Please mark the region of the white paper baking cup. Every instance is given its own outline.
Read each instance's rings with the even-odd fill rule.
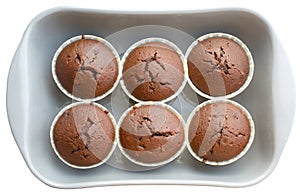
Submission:
[[[65,95],[74,100],[79,101],[84,101],[88,102],[101,100],[102,99],[109,95],[115,89],[119,82],[121,76],[120,63],[120,58],[118,53],[116,50],[109,42],[102,38],[94,35],[79,35],[74,37],[73,37],[64,42],[57,50],[54,55],[52,62],[52,75],[55,82],[57,86]],[[56,74],[56,63],[57,59],[61,52],[64,48],[72,43],[82,39],[86,39],[99,41],[109,48],[114,55],[117,61],[118,67],[118,75],[116,80],[112,88],[105,93],[99,96],[92,98],[88,98],[84,99],[84,98],[77,97],[67,91],[61,84]]]
[[[208,105],[216,103],[223,102],[231,104],[240,109],[241,109],[248,119],[249,120],[250,128],[250,134],[248,142],[244,149],[236,156],[228,160],[224,161],[219,161],[219,162],[207,160],[201,157],[193,151],[193,150],[190,145],[190,141],[188,137],[187,140],[187,147],[190,153],[194,158],[203,163],[210,165],[218,166],[231,164],[232,163],[236,161],[245,155],[251,146],[254,140],[255,134],[255,127],[254,122],[249,112],[243,106],[238,103],[231,100],[221,99],[215,99],[213,100],[208,100],[202,103],[196,107],[195,108],[191,113],[188,118],[186,124],[186,130],[189,132],[190,125],[191,121],[196,113],[202,108]],[[189,136],[188,132],[186,136]]]
[[[123,76],[123,70],[124,64],[129,54],[136,48],[137,48],[142,45],[147,43],[156,42],[162,43],[170,47],[176,51],[180,58],[182,62],[183,66],[183,80],[181,85],[175,93],[167,98],[159,101],[164,103],[172,100],[178,96],[181,93],[185,86],[187,81],[186,79],[188,74],[187,63],[186,59],[183,54],[182,52],[175,44],[168,40],[161,38],[154,37],[150,37],[150,38],[143,39],[137,42],[130,46],[124,54],[121,60],[121,73]],[[129,90],[128,90],[122,77],[120,81],[121,86],[123,90],[129,98],[136,102],[147,102],[142,100],[141,100],[133,96]]]
[[[174,108],[164,103],[159,102],[147,101],[149,102],[144,102],[138,103],[132,106],[126,110],[120,118],[118,123],[117,138],[118,146],[122,154],[130,161],[135,164],[146,167],[159,167],[167,164],[173,161],[174,160],[181,155],[186,146],[187,140],[187,132],[184,119],[182,117]],[[144,106],[157,106],[162,107],[170,111],[177,116],[183,126],[184,134],[184,139],[182,144],[179,150],[172,156],[169,159],[155,163],[147,163],[139,161],[130,156],[122,146],[121,144],[119,132],[120,132],[121,125],[124,119],[131,111],[135,109]]]
[[[52,123],[50,130],[50,139],[51,145],[55,153],[61,161],[65,163],[67,165],[73,168],[80,169],[88,169],[97,167],[103,164],[110,158],[114,151],[116,147],[117,143],[116,137],[117,129],[117,124],[113,116],[106,108],[101,105],[97,103],[91,102],[75,102],[77,103],[73,103],[65,107],[57,114]],[[62,115],[63,113],[71,108],[78,106],[80,105],[93,105],[105,112],[108,112],[107,115],[110,119],[114,127],[115,133],[115,134],[112,146],[110,151],[106,157],[98,163],[92,165],[86,166],[80,166],[72,164],[68,162],[60,156],[60,155],[56,148],[54,141],[53,135],[54,127],[58,120]]]
[[[188,48],[185,55],[186,60],[187,60],[192,50],[196,45],[205,40],[209,38],[217,38],[215,37],[225,38],[229,39],[235,42],[241,46],[245,52],[247,56],[249,65],[249,70],[247,78],[243,85],[237,90],[229,94],[222,96],[212,96],[205,93],[200,90],[194,85],[189,76],[188,74],[187,76],[187,80],[192,89],[198,94],[203,97],[208,99],[225,98],[229,99],[234,97],[241,93],[247,88],[251,81],[254,73],[254,63],[251,52],[250,51],[246,45],[238,38],[232,35],[225,33],[218,32],[216,33],[212,33],[206,34],[200,37],[193,42]],[[225,83],[224,85],[224,93],[225,91]]]

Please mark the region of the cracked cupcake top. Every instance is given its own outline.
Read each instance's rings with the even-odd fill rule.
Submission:
[[[56,122],[53,129],[53,139],[56,150],[65,161],[73,165],[80,166],[90,166],[99,163],[105,159],[111,151],[115,137],[115,130],[112,122],[108,115],[108,111],[104,111],[92,104],[80,104],[70,108],[63,112]]]
[[[145,43],[132,50],[127,57],[124,63],[123,70],[123,75],[122,77],[125,85],[128,91],[136,98],[143,101],[160,101],[165,99],[173,95],[179,89],[182,84],[184,80],[184,70],[182,61],[178,53],[174,49],[167,45],[163,43],[159,42],[148,42],[150,43]]]
[[[194,114],[189,126],[189,133],[188,137],[190,146],[194,153],[205,160],[216,162],[226,161],[231,159],[235,157],[242,152],[248,143],[250,136],[251,131],[250,126],[249,120],[245,114],[241,109],[234,105],[230,103],[224,102],[216,102],[204,106]]]
[[[121,146],[130,157],[135,160],[144,163],[159,163],[168,160],[178,152],[184,143],[184,128],[182,122],[176,114],[163,106],[157,105],[142,105],[144,106],[135,107],[129,112],[127,114],[121,123],[119,133],[119,139]]]
[[[202,41],[195,45],[188,56],[188,61],[189,77],[193,84],[197,88],[202,92],[211,96],[222,96],[230,94],[236,91],[246,82],[249,72],[249,63],[247,55],[243,48],[237,43],[231,39],[218,37],[208,38]]]
[[[118,63],[116,57],[110,48],[103,43],[97,40],[87,39],[86,40],[83,36],[82,39],[73,42],[65,47],[60,53],[56,61],[55,70],[58,79],[63,88],[76,97],[83,99],[90,99],[95,98],[104,94],[110,90],[114,85],[117,80],[118,74]]]

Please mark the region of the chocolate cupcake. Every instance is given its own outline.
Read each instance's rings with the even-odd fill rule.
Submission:
[[[231,98],[242,92],[249,84],[253,75],[254,63],[250,52],[244,43],[237,38],[231,35],[222,33],[212,33],[203,36],[196,40],[189,48],[186,54],[189,76],[189,83],[194,90],[200,95],[206,98],[211,99],[217,97],[224,96],[227,98]]]
[[[50,134],[52,147],[57,155],[63,162],[72,167],[84,169],[98,166],[104,163],[111,155],[116,145],[115,138],[115,134],[116,124],[114,119],[110,113],[105,108],[98,104],[94,103],[74,103],[64,108],[55,118],[52,124]]]
[[[124,55],[122,59],[122,77],[121,84],[123,89],[130,98],[137,102],[148,101],[158,101],[167,102],[174,98],[181,92],[184,87],[186,82],[185,78],[185,74],[187,74],[187,69],[184,57],[179,49],[172,43],[164,39],[158,38],[149,38],[140,41],[131,46]]]
[[[118,140],[119,146],[123,154],[131,161],[136,164],[144,166],[156,166],[163,165],[172,161],[181,153],[185,146],[185,137],[184,122],[181,116],[170,106],[160,103],[153,103],[149,102],[147,103],[143,103],[137,104],[127,110],[122,116],[119,122]]]
[[[84,100],[95,101],[99,100],[110,94],[117,85],[120,77],[119,70],[119,56],[111,44],[102,38],[90,35],[84,35],[80,36],[74,37],[64,43],[57,51],[54,56],[52,63],[52,71],[53,77],[58,87],[70,98],[80,101]]]
[[[229,100],[219,100],[215,101],[211,100],[203,103],[196,107],[189,117],[187,122],[188,134],[188,149],[193,156],[200,161],[212,165],[225,165],[233,162],[242,157],[250,147],[254,138],[254,125],[250,114],[241,105]]]

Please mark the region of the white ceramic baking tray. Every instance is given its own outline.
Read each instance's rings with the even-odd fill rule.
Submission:
[[[8,78],[7,93],[7,109],[10,126],[17,144],[31,172],[44,183],[57,188],[76,188],[96,186],[136,184],[178,184],[238,187],[252,185],[262,180],[271,173],[278,161],[289,135],[293,121],[295,102],[295,91],[293,79],[289,63],[286,55],[271,26],[259,15],[252,11],[241,9],[229,9],[161,12],[136,12],[95,10],[63,7],[51,9],[42,13],[33,19],[26,30],[12,62]],[[253,55],[255,63],[255,71],[253,79],[248,88],[241,94],[233,99],[247,108],[252,115],[256,128],[256,136],[252,146],[244,157],[232,164],[218,167],[201,164],[196,160],[185,150],[179,158],[167,165],[154,170],[145,170],[127,165],[116,149],[109,163],[90,170],[77,170],[64,165],[55,155],[50,143],[49,134],[51,122],[60,109],[71,101],[56,87],[51,75],[51,60],[57,48],[67,39],[78,34],[93,34],[107,39],[117,50],[121,56],[130,45],[141,39],[149,37],[159,37],[168,39],[177,45],[184,53],[190,44],[198,37],[209,32],[223,32],[232,34],[240,38],[249,48]],[[170,104],[182,114],[185,120],[193,108],[202,101],[187,85],[182,94]],[[98,102],[110,109],[117,120],[125,109],[129,107],[131,102],[127,101],[119,85],[113,94]]]

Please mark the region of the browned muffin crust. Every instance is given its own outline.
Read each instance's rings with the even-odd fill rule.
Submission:
[[[69,163],[73,165],[80,166],[88,166],[96,164],[100,162],[107,157],[110,152],[113,145],[115,135],[115,131],[114,126],[106,111],[105,112],[100,109],[92,104],[81,104],[83,105],[78,105],[67,110],[60,116],[55,125],[53,131],[53,138],[55,147],[57,151],[62,158]]]
[[[136,98],[140,100],[147,101],[159,101],[167,98],[171,96],[179,89],[182,84],[184,80],[184,70],[182,61],[178,53],[174,49],[167,45],[163,43],[157,42],[149,42],[151,43],[146,43],[139,46],[132,51],[130,53],[127,57],[123,69],[123,77],[124,83],[128,91]]]
[[[120,142],[125,151],[131,158],[143,163],[158,163],[167,160],[178,152],[184,142],[184,129],[183,125],[178,117],[174,113],[167,109],[160,106],[156,106],[152,105],[150,106],[146,105],[144,106],[138,107],[129,112],[122,122],[120,128]]]
[[[248,76],[249,72],[249,63],[248,58],[243,48],[239,44],[232,40],[225,38],[217,37],[215,38],[209,38],[204,40],[200,42],[193,48],[188,57],[188,67],[189,77],[193,84],[202,92],[211,96],[222,96],[230,94],[238,90],[245,82]]]
[[[239,154],[246,146],[249,140],[251,130],[249,121],[247,117],[243,111],[239,108],[230,103],[222,102],[216,102],[218,103],[209,104],[203,107],[198,111],[196,112],[191,121],[189,128],[189,142],[192,149],[198,156],[206,160],[217,162],[230,160]]]
[[[56,74],[59,81],[65,90],[77,97],[84,99],[89,99],[97,97],[102,95],[109,91],[114,85],[117,79],[118,75],[118,65],[117,58],[108,46],[103,43],[96,40],[86,39],[82,39],[78,40],[68,45],[62,50],[57,59],[55,69]]]

